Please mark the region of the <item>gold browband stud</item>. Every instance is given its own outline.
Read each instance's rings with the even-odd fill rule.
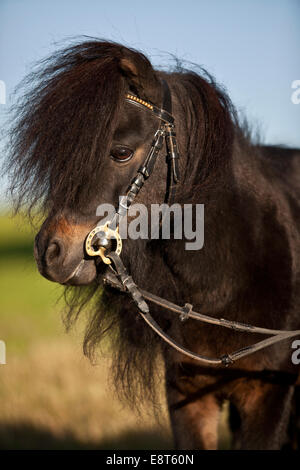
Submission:
[[[135,96],[136,95],[127,94],[125,98],[136,102],[146,107],[151,110],[153,110],[153,105]]]

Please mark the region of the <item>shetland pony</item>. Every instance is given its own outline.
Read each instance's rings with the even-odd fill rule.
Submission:
[[[140,397],[155,401],[158,357],[163,359],[167,398],[176,448],[182,449],[216,449],[218,422],[222,402],[228,399],[234,449],[279,449],[295,440],[293,425],[299,418],[299,400],[296,396],[299,368],[291,362],[291,342],[286,341],[243,359],[229,368],[204,367],[168,347],[142,322],[131,300],[125,295],[102,285],[105,265],[85,255],[84,244],[87,233],[97,224],[96,207],[103,202],[116,205],[149,150],[157,125],[156,117],[125,102],[124,96],[128,91],[160,107],[163,100],[161,78],[166,81],[171,91],[180,157],[181,178],[174,201],[181,205],[203,203],[205,208],[205,244],[200,251],[185,251],[185,240],[125,240],[122,255],[124,263],[139,286],[178,304],[190,303],[202,313],[275,329],[300,329],[300,152],[296,149],[259,145],[252,142],[245,127],[239,125],[233,105],[225,93],[205,71],[195,72],[179,68],[170,72],[157,71],[142,53],[115,43],[89,39],[58,52],[43,62],[40,70],[31,74],[25,82],[28,91],[15,110],[15,121],[11,130],[10,153],[8,164],[14,194],[19,207],[25,203],[29,212],[37,206],[44,211],[45,219],[36,237],[34,253],[40,273],[50,280],[66,285],[67,312],[66,321],[70,327],[84,306],[93,305],[84,340],[84,352],[91,357],[101,339],[109,332],[113,346],[113,371],[117,389],[134,402]],[[259,338],[188,320],[184,323],[152,304],[151,313],[166,332],[186,347],[200,354],[215,356],[246,346]],[[167,170],[163,151],[137,200],[147,206],[163,202],[166,190]],[[131,159],[124,161],[111,157],[125,150],[130,151]],[[75,270],[82,259],[81,270]]]

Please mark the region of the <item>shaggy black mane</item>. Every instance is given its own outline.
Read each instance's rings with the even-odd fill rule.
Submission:
[[[120,47],[114,43],[89,40],[80,44],[76,44],[55,53],[39,64],[38,68],[27,76],[20,86],[25,91],[23,97],[13,110],[14,117],[10,131],[10,140],[8,146],[10,157],[6,168],[11,178],[11,191],[19,207],[24,202],[32,207],[36,204],[48,209],[49,203],[58,209],[64,206],[79,208],[88,201],[98,173],[90,168],[100,170],[103,155],[107,154],[113,131],[117,126],[120,104],[124,95],[125,83],[118,67],[118,57],[121,53]]]

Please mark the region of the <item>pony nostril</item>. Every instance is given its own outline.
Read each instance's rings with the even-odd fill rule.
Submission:
[[[57,240],[55,240],[50,243],[46,251],[45,256],[46,263],[48,266],[59,260],[63,255],[63,247],[62,243]]]

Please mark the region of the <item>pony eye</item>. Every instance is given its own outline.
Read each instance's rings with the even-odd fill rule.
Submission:
[[[129,148],[127,147],[118,146],[112,149],[110,154],[111,158],[115,160],[120,162],[124,162],[130,160],[132,157],[134,152]]]

